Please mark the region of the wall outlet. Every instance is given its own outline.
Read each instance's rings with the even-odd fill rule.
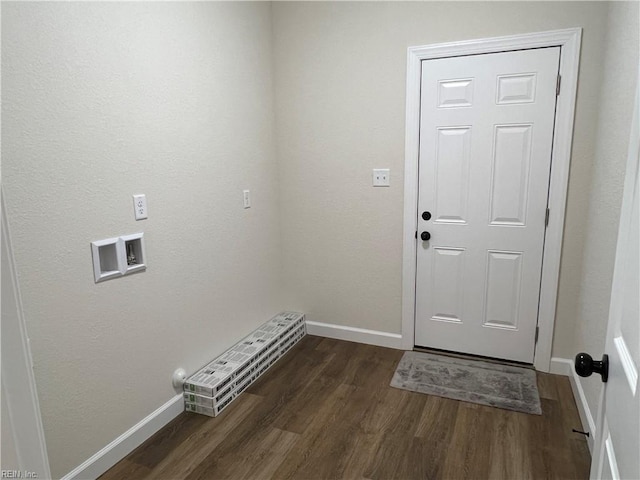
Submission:
[[[138,220],[147,219],[148,215],[146,197],[144,194],[140,194],[136,195],[133,195],[134,205],[134,209],[135,219]]]
[[[243,205],[245,209],[250,208],[251,206],[250,190],[243,190]]]
[[[390,184],[389,180],[390,174],[390,169],[373,169],[373,187],[388,187]]]

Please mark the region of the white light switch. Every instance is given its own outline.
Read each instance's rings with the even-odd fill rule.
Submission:
[[[138,220],[147,219],[148,217],[146,197],[143,193],[138,195],[133,195],[135,219]]]
[[[250,191],[248,190],[243,190],[243,205],[245,209],[250,208],[251,206]]]
[[[373,187],[387,187],[390,185],[389,181],[390,173],[390,169],[373,169]]]

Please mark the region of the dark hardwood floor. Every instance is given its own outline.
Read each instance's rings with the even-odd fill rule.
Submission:
[[[590,457],[585,437],[571,431],[581,427],[568,378],[538,373],[538,382],[543,412],[542,416],[524,414],[395,389],[389,383],[402,351],[311,336],[307,336],[216,419],[185,412],[104,474],[101,479],[370,479],[588,479]]]

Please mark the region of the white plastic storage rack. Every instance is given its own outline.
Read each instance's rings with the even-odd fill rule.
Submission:
[[[256,380],[306,334],[305,314],[294,312],[281,312],[186,380],[184,384],[184,398],[186,411],[212,416],[216,416],[250,385]]]

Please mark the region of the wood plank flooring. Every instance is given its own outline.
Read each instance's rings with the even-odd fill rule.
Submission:
[[[389,383],[403,352],[395,350],[312,336],[307,336],[257,382],[237,399],[218,417],[212,418],[190,413],[182,414],[102,476],[102,480],[119,479],[372,479],[587,479],[589,472],[590,456],[585,438],[571,430],[581,426],[568,379],[564,377],[537,373],[543,416],[519,413],[391,388]]]

